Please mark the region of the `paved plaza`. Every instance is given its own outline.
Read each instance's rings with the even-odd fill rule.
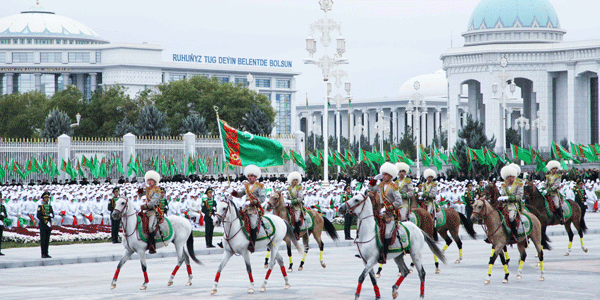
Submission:
[[[288,291],[283,289],[284,282],[278,269],[273,270],[266,292],[258,291],[266,272],[262,265],[265,252],[259,251],[251,256],[256,294],[246,294],[249,283],[242,257],[233,257],[222,273],[217,296],[211,296],[210,292],[216,271],[221,259],[222,249],[205,249],[203,239],[197,238],[195,242],[196,251],[204,266],[193,265],[194,278],[192,286],[185,286],[187,279],[185,268],[180,269],[173,286],[167,287],[168,278],[175,265],[173,246],[161,250],[148,261],[149,284],[147,291],[138,290],[143,281],[139,260],[135,257],[122,268],[116,290],[110,290],[110,283],[122,251],[122,246],[108,243],[49,247],[53,259],[39,260],[39,248],[3,249],[6,255],[0,259],[0,289],[4,298],[37,299],[162,299],[166,297],[181,299],[353,299],[358,277],[362,269],[362,261],[354,256],[358,251],[351,241],[340,241],[336,244],[327,237],[324,255],[327,268],[321,268],[318,261],[318,249],[312,240],[304,271],[297,271],[301,256],[294,252],[295,271],[289,274],[291,287]],[[538,281],[539,272],[533,250],[529,249],[522,280],[516,281],[518,253],[517,248],[508,248],[512,259],[509,268],[511,274],[509,284],[502,284],[503,271],[499,259],[493,269],[491,285],[484,285],[490,248],[482,239],[472,240],[463,233],[464,260],[459,264],[452,263],[458,258],[458,251],[454,243],[446,252],[449,264],[441,266],[442,274],[435,274],[432,257],[428,249],[425,257],[426,283],[425,296],[429,299],[495,299],[600,299],[600,291],[597,282],[600,277],[600,214],[589,214],[586,217],[590,231],[584,238],[588,253],[582,251],[576,237],[570,257],[565,255],[568,240],[562,227],[554,226],[548,229],[553,250],[545,252],[545,282]],[[384,269],[379,284],[383,299],[391,299],[391,287],[397,278],[397,268],[388,264]],[[399,299],[416,299],[419,294],[419,281],[416,273],[408,276],[401,286]],[[368,277],[364,283],[361,299],[373,299],[375,295]],[[475,225],[479,238],[483,232],[481,226]]]

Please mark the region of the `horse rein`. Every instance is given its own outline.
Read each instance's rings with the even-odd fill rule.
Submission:
[[[219,213],[214,213],[215,217],[216,215],[220,221],[223,222],[223,226],[225,229],[225,224],[229,223],[230,224],[239,219],[239,216],[236,216],[235,220],[229,221],[224,220],[224,216],[226,216],[231,206],[231,200],[227,200],[227,206],[223,214],[224,215],[217,214]],[[240,228],[233,236],[229,236],[231,235],[232,226],[230,225],[228,230],[224,235],[224,239],[232,250],[233,250],[233,248],[230,243],[230,240],[234,238],[242,229],[241,225]],[[235,253],[233,253],[237,255],[239,254]]]
[[[487,212],[487,207],[484,202],[483,209],[479,212],[472,212],[472,215],[478,216],[482,221],[489,215],[489,212]],[[489,235],[488,226],[484,225],[484,222],[482,222],[482,227],[488,238],[492,235],[494,235],[502,226],[502,224],[501,224],[490,234]],[[485,200],[480,199],[476,201],[487,201]]]
[[[125,204],[122,211],[118,209],[114,209],[114,211],[118,212],[120,214],[122,222],[123,230],[123,234],[126,241],[127,247],[130,249],[132,249],[129,244],[128,238],[135,234],[136,230],[134,229],[132,233],[128,235],[126,231],[127,229],[127,218],[136,214],[136,212],[133,213],[129,215],[125,215],[124,212],[127,211],[128,205],[129,204],[128,199],[123,199],[125,200]]]

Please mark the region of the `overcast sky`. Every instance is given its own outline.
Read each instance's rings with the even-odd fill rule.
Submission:
[[[324,98],[324,89],[320,70],[312,65],[304,65],[302,59],[309,56],[304,47],[310,24],[323,17],[324,13],[319,9],[318,0],[113,0],[92,1],[72,0],[40,0],[40,5],[46,9],[81,22],[112,43],[147,43],[160,45],[163,49],[163,61],[172,61],[172,53],[290,60],[294,63],[292,70],[303,73],[297,79],[297,103],[303,104],[307,92],[310,104]],[[470,15],[479,0],[334,0],[334,6],[328,17],[341,23],[347,47],[345,55],[351,62],[341,68],[349,73],[352,84],[352,94],[355,99],[378,97],[394,97],[402,83],[417,75],[434,72],[442,67],[439,56],[452,45],[460,48],[463,44],[462,32],[466,31]],[[597,39],[600,33],[600,22],[597,15],[600,10],[600,0],[549,0],[557,11],[562,29],[568,30],[565,37],[567,41]],[[2,0],[1,17],[16,14],[36,4],[35,0]],[[324,53],[318,42],[316,57],[321,57]],[[331,46],[328,54],[334,54]]]

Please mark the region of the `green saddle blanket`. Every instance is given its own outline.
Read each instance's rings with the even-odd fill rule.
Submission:
[[[396,226],[398,226],[397,235],[394,243],[389,246],[388,253],[396,253],[400,252],[409,253],[410,247],[410,233],[406,227],[401,223]],[[380,249],[382,248],[383,244],[381,241],[379,231],[379,227],[377,224],[375,227],[375,232],[377,244]]]
[[[517,235],[518,237],[522,237],[526,235],[528,236],[531,232],[532,228],[532,223],[531,219],[528,215],[524,214],[520,214],[520,221],[521,221],[517,229]],[[506,234],[509,235],[511,234],[511,230],[505,219],[503,214],[499,211],[498,212],[498,213],[502,222],[502,224]]]
[[[160,231],[162,234],[162,238],[157,231],[155,234],[155,241],[157,242],[162,241],[166,241],[170,240],[173,236],[173,228],[171,222],[168,218],[165,217],[163,222],[159,225]],[[144,242],[148,242],[146,233],[144,234],[142,226],[141,217],[137,216],[138,231],[138,235],[140,239]]]
[[[420,226],[420,219],[418,215],[413,212],[411,212],[408,217],[409,221],[413,223],[418,227]]]
[[[269,239],[275,234],[276,230],[276,229],[271,218],[267,216],[263,216],[262,218],[262,222],[260,226],[260,229],[257,235],[256,241],[260,241],[262,240]],[[240,223],[242,227],[242,231],[246,237],[246,238],[250,239],[250,235],[247,231],[242,220],[242,218],[238,218],[240,219]]]
[[[440,207],[440,211],[435,213],[436,217],[436,222],[435,227],[438,228],[444,226],[446,222],[446,216],[445,209],[441,208]]]
[[[307,211],[305,211],[304,216],[304,220],[302,224],[302,226],[300,226],[300,230],[312,230],[314,226],[314,221],[313,217],[311,213]]]
[[[568,201],[564,201],[561,207],[562,207],[563,212],[563,216],[565,220],[571,217],[572,213],[572,209],[571,205]],[[551,211],[548,204],[548,201],[545,201],[545,209],[547,214],[549,218],[553,218],[554,214]]]

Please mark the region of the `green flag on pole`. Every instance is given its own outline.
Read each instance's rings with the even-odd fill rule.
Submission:
[[[224,157],[227,163],[234,166],[245,166],[253,164],[259,167],[281,166],[284,164],[283,159],[283,146],[279,141],[273,140],[263,137],[253,135],[247,132],[239,131],[232,127],[222,120],[218,120],[219,126],[219,130],[223,146]]]

